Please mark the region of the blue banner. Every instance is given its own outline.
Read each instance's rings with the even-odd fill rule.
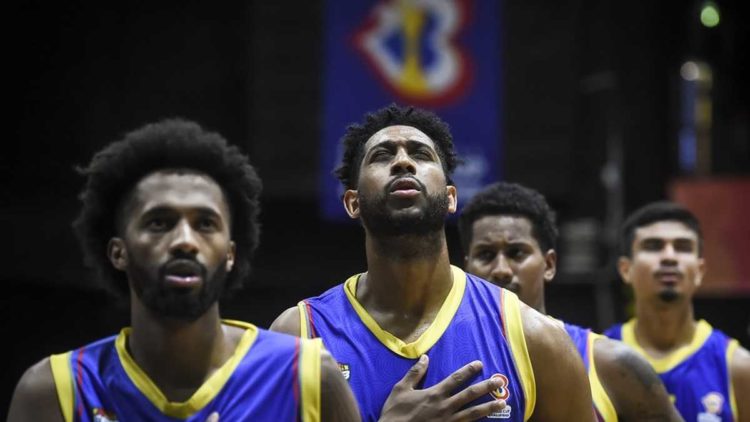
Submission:
[[[499,179],[500,173],[501,60],[500,39],[500,2],[496,0],[394,0],[370,1],[328,0],[325,7],[324,26],[324,64],[323,125],[321,159],[321,213],[327,219],[340,219],[346,216],[341,201],[343,189],[331,172],[339,164],[342,154],[340,140],[348,124],[361,121],[364,114],[394,102],[400,105],[413,105],[432,110],[450,125],[457,151],[465,163],[456,170],[453,178],[457,185],[460,204],[482,187]]]

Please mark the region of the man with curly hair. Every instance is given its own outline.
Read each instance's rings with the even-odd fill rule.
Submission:
[[[545,314],[545,284],[553,280],[557,267],[556,245],[558,233],[553,214],[545,198],[539,192],[518,184],[499,182],[486,187],[473,196],[461,211],[458,228],[465,259],[465,270],[516,293],[524,303]],[[589,329],[559,321],[573,341],[586,366],[596,413],[601,421],[681,420],[671,404],[665,388],[647,362],[634,351],[623,344],[594,333]]]
[[[365,231],[367,270],[315,298],[304,300],[278,317],[271,328],[305,337],[320,337],[342,369],[355,394],[364,421],[399,414],[403,420],[439,420],[580,421],[593,420],[590,394],[583,366],[565,332],[552,321],[523,304],[512,293],[463,272],[449,263],[444,227],[447,215],[456,211],[457,191],[449,176],[458,164],[449,127],[433,113],[414,108],[393,105],[367,115],[363,123],[350,126],[345,133],[343,161],[335,173],[344,185],[343,205],[351,218],[360,219]]]
[[[130,292],[131,325],[119,334],[69,352],[48,357],[26,371],[15,390],[8,420],[63,421],[165,420],[261,420],[358,420],[357,405],[333,361],[317,342],[266,331],[247,323],[220,319],[218,300],[222,294],[241,285],[250,268],[250,259],[258,243],[260,180],[245,156],[216,133],[205,131],[198,124],[177,118],[146,125],[100,151],[82,172],[88,179],[81,197],[83,206],[74,226],[87,262],[113,290]]]

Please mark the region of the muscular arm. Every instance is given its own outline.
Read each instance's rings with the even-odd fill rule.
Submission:
[[[670,401],[668,393],[658,376],[651,367],[646,360],[629,347],[621,342],[605,338],[598,338],[594,344],[594,364],[600,380],[615,408],[619,420],[624,422],[637,421],[649,421],[653,422],[672,421],[681,421],[682,419]]]
[[[275,319],[269,328],[269,330],[289,334],[296,336],[300,336],[300,318],[299,309],[295,306],[286,310]]]
[[[58,400],[57,393],[52,374],[49,358],[48,357],[31,367],[24,373],[15,389],[10,406],[8,417],[8,422],[22,421],[63,422],[63,418]]]
[[[739,346],[735,351],[730,364],[730,376],[737,403],[737,420],[741,422],[750,422],[750,351]]]
[[[324,350],[322,355],[321,370],[321,420],[326,421],[356,422],[360,420],[360,415],[356,401],[346,381],[329,353]]]
[[[551,319],[521,303],[521,310],[524,333],[536,383],[536,405],[531,417],[532,421],[552,422],[579,421],[595,421],[595,416],[593,411],[592,400],[587,376],[583,363],[566,332]]]

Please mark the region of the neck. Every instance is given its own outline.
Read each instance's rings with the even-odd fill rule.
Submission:
[[[667,353],[691,342],[696,331],[696,322],[694,318],[692,302],[688,299],[673,303],[645,303],[636,301],[636,319],[635,334],[638,341],[644,349]]]
[[[206,379],[230,357],[233,351],[232,342],[236,345],[224,331],[219,315],[218,303],[214,304],[207,312],[194,321],[185,321],[160,317],[155,315],[140,302],[136,297],[132,295],[131,304],[132,330],[128,340],[128,350],[137,364],[161,390],[170,401],[185,401],[204,383]]]
[[[368,234],[366,246],[368,270],[358,287],[357,297],[366,309],[396,312],[403,315],[420,316],[437,312],[447,296],[453,284],[452,274],[444,231],[424,236],[401,236],[397,238],[377,238]]]

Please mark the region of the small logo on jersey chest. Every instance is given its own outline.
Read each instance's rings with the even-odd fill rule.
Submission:
[[[509,383],[508,377],[503,374],[496,373],[491,376],[491,379],[500,381],[500,384],[498,388],[490,392],[490,395],[497,400],[505,400],[507,401],[510,396]],[[492,419],[508,419],[511,417],[512,407],[506,403],[506,407],[499,411],[486,416]]]
[[[93,418],[94,422],[118,422],[117,416],[113,413],[100,408],[93,408],[92,410]]]
[[[344,379],[348,381],[350,377],[350,368],[349,364],[345,363],[340,363],[339,361],[338,365],[339,369],[341,372]]]
[[[704,407],[705,411],[698,414],[697,422],[721,422],[722,418],[718,416],[722,411],[724,400],[723,395],[717,392],[710,392],[704,396],[701,400]]]

